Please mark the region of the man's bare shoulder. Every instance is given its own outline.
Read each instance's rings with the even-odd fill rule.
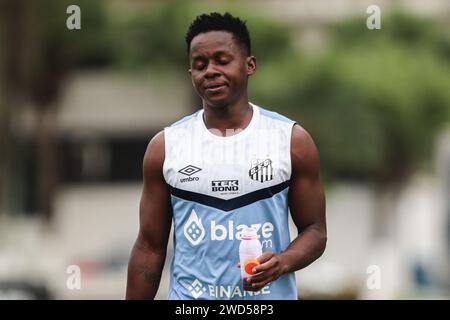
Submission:
[[[165,153],[165,147],[164,130],[159,131],[150,141],[148,145],[143,159],[144,175],[147,173],[157,171],[161,171],[164,163]]]
[[[293,169],[298,173],[298,171],[307,172],[318,172],[320,165],[319,154],[315,143],[312,137],[307,130],[300,125],[299,124],[295,124],[292,129],[291,146],[291,156]]]

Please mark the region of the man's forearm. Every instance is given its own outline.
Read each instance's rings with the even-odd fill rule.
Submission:
[[[129,263],[128,270],[127,286],[126,295],[126,299],[154,299],[158,289],[165,259],[165,252],[154,252],[136,244],[135,244],[132,251]]]
[[[326,235],[326,231],[320,229],[313,226],[311,226],[302,231],[291,243],[286,250],[281,253],[283,268],[283,273],[295,272],[309,265],[321,256],[325,250],[327,238]]]

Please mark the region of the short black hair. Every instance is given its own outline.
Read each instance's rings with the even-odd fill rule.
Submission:
[[[251,53],[251,42],[249,32],[246,25],[246,21],[242,21],[240,18],[232,16],[229,12],[222,14],[215,12],[208,14],[203,14],[196,17],[189,27],[185,37],[188,55],[190,51],[190,45],[193,38],[199,34],[211,31],[226,31],[232,33],[233,37],[245,48],[245,51],[249,57]]]

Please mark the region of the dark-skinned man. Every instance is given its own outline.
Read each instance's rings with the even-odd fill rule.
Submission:
[[[256,58],[252,56],[250,38],[245,22],[229,14],[210,13],[198,16],[189,27],[186,37],[192,84],[204,103],[197,112],[178,121],[156,135],[149,143],[143,162],[143,188],[140,205],[140,230],[129,260],[126,299],[153,299],[157,293],[164,264],[172,220],[174,225],[174,253],[170,269],[169,299],[298,299],[295,272],[307,266],[321,256],[326,246],[325,198],[321,181],[318,151],[309,133],[294,121],[250,102],[247,91],[248,78],[256,72]],[[263,248],[263,254],[256,259],[261,263],[252,270],[256,273],[247,279],[251,286],[250,290],[243,290],[240,270],[236,267],[239,257],[240,234],[245,227],[254,227]],[[289,211],[299,234],[291,242],[288,225]]]

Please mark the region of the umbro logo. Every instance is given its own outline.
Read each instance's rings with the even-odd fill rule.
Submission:
[[[178,172],[188,176],[190,176],[202,170],[201,168],[196,167],[192,165],[189,165],[179,170]]]
[[[190,177],[193,175],[196,173],[197,173],[202,170],[202,169],[192,165],[189,165],[179,170],[178,172],[189,177],[184,178],[181,178],[180,181],[181,183],[194,181],[198,181],[199,179],[199,177]]]

